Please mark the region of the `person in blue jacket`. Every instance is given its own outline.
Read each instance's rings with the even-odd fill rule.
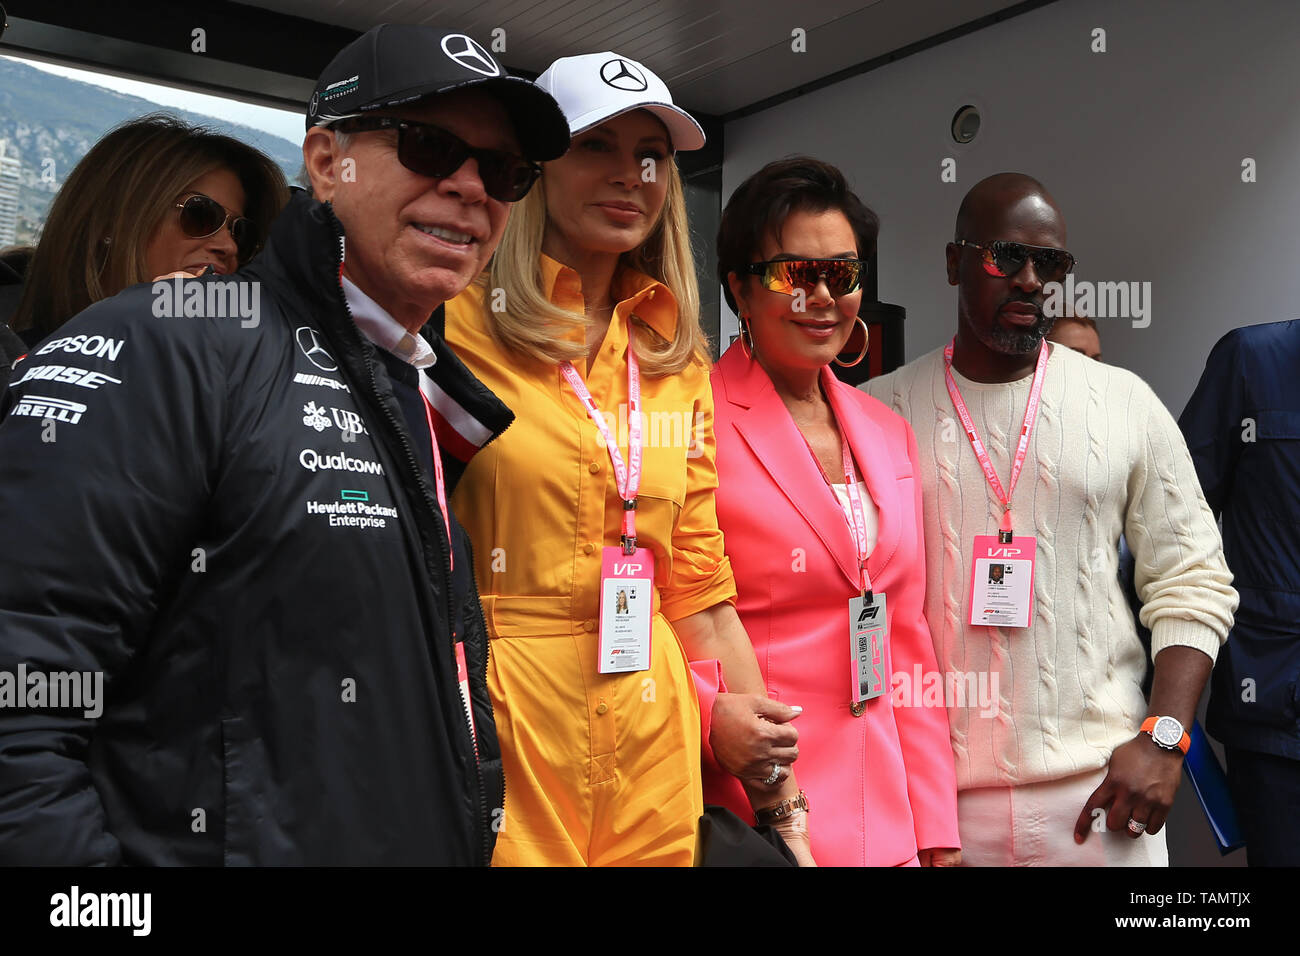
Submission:
[[[1221,517],[1225,555],[1241,598],[1234,627],[1213,671],[1207,730],[1225,745],[1229,785],[1246,838],[1248,862],[1253,866],[1300,866],[1300,335],[1300,319],[1235,329],[1223,337],[1211,351],[1203,374],[1179,421],[1195,464],[1203,491],[1216,517]]]

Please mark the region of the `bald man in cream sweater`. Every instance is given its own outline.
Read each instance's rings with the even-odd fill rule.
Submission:
[[[1238,606],[1219,535],[1177,424],[1149,387],[1135,375],[1042,341],[1053,320],[1043,314],[1044,286],[1072,270],[1062,213],[1040,183],[1022,174],[998,174],[975,185],[963,201],[947,256],[948,280],[958,288],[958,325],[947,359],[943,347],[861,387],[909,420],[918,440],[924,495],[928,582],[926,613],[946,687],[986,686],[994,690],[992,703],[946,694],[957,774],[964,865],[1166,866],[1168,859],[1163,826],[1178,787],[1187,739],[1199,698]],[[1149,704],[1141,693],[1146,657],[1117,578],[1117,541],[1123,533],[1136,556],[1142,622],[1151,630],[1154,680]]]

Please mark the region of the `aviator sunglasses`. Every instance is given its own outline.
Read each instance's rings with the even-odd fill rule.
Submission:
[[[808,259],[783,259],[766,261],[750,264],[743,270],[744,274],[761,276],[762,284],[767,290],[787,295],[794,295],[796,288],[811,293],[819,282],[824,280],[831,295],[837,298],[852,293],[859,288],[866,263],[859,259],[825,258]]]
[[[1011,241],[997,240],[984,245],[965,240],[960,240],[955,243],[959,246],[968,246],[981,251],[984,271],[990,276],[1006,278],[1018,274],[1028,259],[1032,259],[1035,272],[1042,282],[1060,282],[1077,264],[1076,258],[1065,250],[1048,247],[1033,246]]]
[[[487,194],[498,201],[516,202],[525,196],[541,173],[539,165],[510,152],[474,147],[449,131],[433,125],[388,117],[357,117],[340,121],[334,127],[345,133],[390,129],[398,130],[398,159],[404,167],[418,174],[435,178],[449,177],[471,157],[477,161],[479,174]]]
[[[211,237],[228,224],[230,233],[236,244],[238,257],[241,262],[251,258],[257,247],[257,231],[252,221],[246,218],[236,216],[215,200],[203,194],[194,194],[175,206],[180,210],[180,227],[189,238],[201,239]]]

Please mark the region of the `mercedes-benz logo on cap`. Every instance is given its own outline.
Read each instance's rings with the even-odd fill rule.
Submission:
[[[309,116],[315,116],[318,110],[319,102],[319,92],[314,92],[309,103],[309,110],[308,112]]]
[[[600,72],[601,79],[608,85],[617,89],[634,92],[645,91],[648,87],[648,83],[643,74],[636,66],[621,58],[614,58],[602,65]]]
[[[305,326],[297,328],[295,335],[300,348],[309,361],[322,371],[333,372],[338,370],[338,365],[325,348],[317,331],[310,327]]]
[[[463,34],[449,34],[442,39],[441,44],[444,53],[458,65],[490,77],[495,77],[501,74],[500,68],[487,51],[471,37]]]

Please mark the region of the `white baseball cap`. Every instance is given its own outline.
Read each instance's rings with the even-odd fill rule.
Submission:
[[[656,115],[667,127],[674,150],[682,151],[697,150],[705,145],[705,135],[700,125],[685,111],[674,105],[668,88],[657,75],[637,61],[607,51],[558,59],[534,82],[558,102],[568,121],[571,134],[575,136],[611,118],[636,109],[645,109]]]

